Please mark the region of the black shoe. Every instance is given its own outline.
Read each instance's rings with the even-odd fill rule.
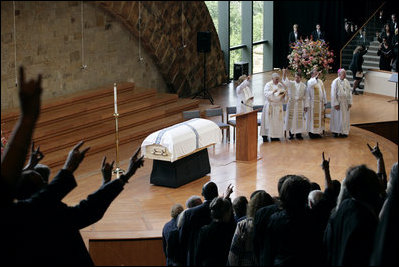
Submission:
[[[321,135],[319,134],[314,134],[310,132],[309,133],[309,137],[312,139],[321,138]]]
[[[295,137],[296,137],[296,139],[302,140],[303,138],[301,133],[297,133]]]
[[[339,137],[339,134],[337,133],[333,133],[333,135],[335,138]]]
[[[294,139],[294,134],[289,134],[289,138],[287,139],[291,140]]]
[[[355,89],[354,91],[353,89],[352,94],[356,95],[360,95],[359,94]]]
[[[344,134],[339,134],[339,137],[344,138],[348,137],[348,135]]]
[[[262,136],[263,140],[263,142],[268,142],[268,140],[267,136]]]
[[[271,141],[280,141],[280,139],[278,138],[271,138]]]
[[[310,132],[307,134],[309,134],[309,138],[314,139],[316,138],[315,134],[314,134]]]

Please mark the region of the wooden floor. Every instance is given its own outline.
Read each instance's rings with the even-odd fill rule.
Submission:
[[[288,174],[301,174],[318,183],[324,188],[323,173],[320,166],[322,151],[331,159],[330,165],[332,178],[342,181],[349,166],[366,163],[371,169],[376,169],[376,161],[367,148],[366,143],[373,145],[378,142],[383,153],[388,171],[394,162],[398,161],[398,146],[389,140],[357,127],[352,127],[348,139],[336,139],[331,136],[327,123],[327,137],[317,140],[311,140],[306,137],[303,141],[293,140],[286,140],[279,142],[263,143],[260,137],[258,141],[258,160],[250,163],[239,163],[235,161],[235,142],[218,144],[213,148],[209,148],[209,152],[211,167],[211,173],[207,176],[176,189],[154,186],[149,183],[149,178],[152,168],[152,160],[146,160],[143,166],[126,186],[124,190],[112,204],[101,221],[81,231],[87,245],[89,238],[126,238],[157,237],[161,236],[162,227],[170,218],[170,207],[176,203],[184,204],[188,197],[192,195],[200,195],[202,186],[207,181],[214,181],[218,186],[221,195],[230,183],[235,186],[232,198],[242,195],[248,197],[254,190],[263,189],[273,195],[277,195],[277,180],[282,176]],[[398,109],[397,102],[387,102],[391,97],[371,95],[355,95],[353,101],[353,108],[351,114],[351,123],[390,121],[398,119]],[[72,204],[76,203],[98,187],[101,183],[100,167],[101,163],[101,156],[88,162],[83,162],[77,173],[79,186],[65,199],[65,203]],[[235,94],[233,84],[223,86],[209,90],[215,101],[215,105],[226,106],[235,105]],[[263,91],[264,84],[271,79],[271,72],[253,75],[252,84],[255,97],[254,104],[264,104]],[[121,146],[121,168],[127,168],[128,158],[140,142]],[[328,99],[330,99],[330,85],[335,76],[331,74],[325,82]],[[210,104],[208,100],[201,98],[202,105]],[[114,151],[110,150],[106,152],[111,155]]]
[[[188,197],[192,195],[200,195],[202,186],[207,181],[214,181],[218,186],[221,195],[230,183],[234,186],[233,199],[238,196],[243,195],[247,197],[255,190],[264,189],[272,195],[277,195],[277,182],[280,177],[287,174],[302,174],[324,187],[322,170],[320,166],[322,151],[331,159],[330,165],[332,178],[340,180],[344,178],[346,169],[350,166],[363,163],[376,170],[376,161],[367,148],[366,143],[373,145],[378,142],[383,153],[388,172],[394,162],[398,161],[398,146],[389,140],[367,131],[353,126],[347,139],[336,139],[331,136],[327,123],[327,134],[323,139],[311,140],[306,136],[304,140],[284,140],[279,142],[263,143],[259,136],[258,141],[258,160],[250,163],[235,162],[235,147],[234,142],[218,144],[208,149],[211,166],[211,173],[204,177],[176,189],[154,186],[149,183],[149,179],[152,168],[152,160],[145,160],[144,167],[140,169],[126,186],[124,190],[111,205],[103,218],[99,222],[81,230],[82,235],[87,246],[89,238],[126,238],[157,237],[161,236],[162,227],[170,218],[170,207],[176,203],[184,204]],[[373,95],[355,95],[353,101],[353,107],[351,113],[351,123],[390,121],[398,119],[398,109],[397,102],[386,102],[392,98]],[[63,201],[68,204],[73,205],[77,203],[99,187],[102,181],[100,169],[101,165],[102,155],[106,155],[110,161],[115,160],[115,148],[110,148],[83,161],[76,173],[78,185]],[[209,90],[215,101],[215,105],[222,107],[235,105],[235,93],[233,84],[229,84]],[[264,84],[271,79],[271,72],[253,75],[252,84],[256,104],[264,104],[263,90]],[[123,170],[127,168],[129,158],[133,152],[141,143],[143,139],[138,139],[120,146],[120,165]],[[327,98],[330,99],[330,84],[336,75],[329,75],[325,83],[327,92]],[[200,103],[204,105],[210,105],[209,101],[201,98]]]

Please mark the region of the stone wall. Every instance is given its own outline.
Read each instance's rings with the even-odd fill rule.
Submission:
[[[192,94],[203,88],[204,62],[204,53],[197,53],[197,32],[211,31],[211,52],[206,54],[206,87],[209,89],[228,81],[226,73],[223,54],[214,24],[204,1],[98,1],[99,6],[111,13],[120,21],[138,38],[139,36],[139,6],[141,11],[141,18],[140,30],[143,46],[157,65],[165,80],[170,91],[177,93],[181,96],[187,96]]]
[[[196,52],[196,31],[211,29],[216,32],[204,2],[185,2],[186,20],[187,47],[180,50],[181,42],[181,2],[142,2],[142,21],[141,54],[144,60],[139,62],[138,21],[138,2],[83,2],[84,25],[83,36],[84,43],[82,55],[81,1],[22,1],[15,1],[16,12],[16,55],[17,66],[24,65],[27,71],[27,78],[36,77],[39,72],[43,74],[43,99],[58,98],[72,93],[122,81],[131,81],[142,87],[155,88],[161,92],[175,92],[182,96],[190,95],[202,87],[202,55]],[[17,89],[15,83],[13,17],[13,1],[1,1],[1,110],[19,107]],[[215,72],[207,76],[208,88],[221,84],[225,77]],[[219,54],[214,49],[215,59],[211,59],[212,55],[207,56],[209,69],[218,69],[217,64],[223,58],[219,47]],[[212,47],[218,47],[215,43],[217,38],[213,38]],[[87,69],[81,70],[82,64],[87,65]],[[122,10],[125,17],[118,14]],[[136,24],[131,24],[136,17]],[[221,66],[225,66],[223,60]]]

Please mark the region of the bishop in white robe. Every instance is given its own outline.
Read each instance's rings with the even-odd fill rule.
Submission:
[[[262,111],[261,122],[261,126],[260,133],[263,137],[263,141],[266,142],[269,135],[272,141],[284,137],[284,119],[283,104],[287,101],[287,97],[286,86],[279,82],[280,76],[276,73],[272,73],[272,81],[266,83],[264,88],[265,104]]]
[[[302,134],[306,132],[306,127],[305,112],[307,112],[306,106],[309,106],[308,100],[306,97],[306,86],[301,80],[301,73],[295,73],[295,80],[292,81],[286,78],[286,69],[283,69],[283,78],[282,82],[286,85],[288,93],[288,99],[286,111],[285,115],[284,130],[289,132],[289,139],[293,139],[294,133],[297,139],[303,139]]]
[[[331,110],[330,129],[334,136],[335,137],[347,137],[349,133],[350,125],[350,109],[352,105],[352,100],[351,87],[349,82],[346,78],[346,73],[345,69],[338,69],[338,77],[332,82],[331,89]]]
[[[254,98],[252,90],[250,86],[250,76],[243,75],[239,77],[238,82],[239,85],[236,88],[237,100],[236,109],[236,114],[248,112],[253,110],[253,102]]]
[[[310,138],[320,138],[325,129],[325,106],[327,102],[326,94],[323,82],[319,77],[320,72],[313,70],[312,74],[312,78],[309,79],[307,83],[307,96],[309,105],[308,110],[306,113],[307,130]]]

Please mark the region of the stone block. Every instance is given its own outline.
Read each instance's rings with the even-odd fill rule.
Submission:
[[[72,63],[73,62],[78,62],[76,61],[80,60],[80,51],[74,51],[69,54],[70,58],[70,62]]]

